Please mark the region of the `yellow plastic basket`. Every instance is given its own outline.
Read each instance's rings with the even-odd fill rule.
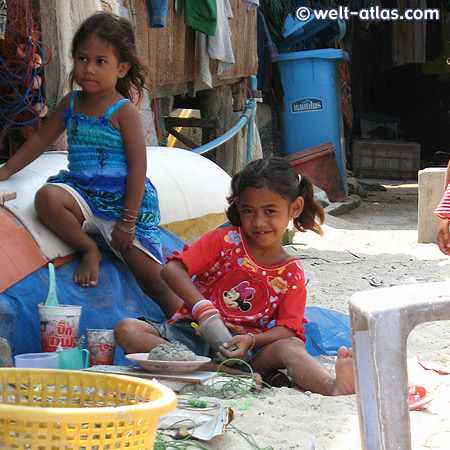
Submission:
[[[152,450],[159,417],[175,408],[176,402],[175,394],[169,389],[156,382],[131,377],[78,371],[1,368],[0,373],[0,449],[63,450],[104,450],[121,449]]]

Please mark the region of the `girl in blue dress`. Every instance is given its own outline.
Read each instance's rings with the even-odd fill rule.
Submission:
[[[19,150],[0,170],[0,181],[8,178],[38,157],[66,128],[68,139],[68,168],[49,178],[47,183],[36,193],[35,206],[40,220],[80,254],[80,263],[74,274],[74,281],[84,287],[94,287],[98,284],[101,254],[95,242],[87,232],[101,233],[114,252],[127,263],[144,291],[161,305],[168,316],[182,303],[160,277],[162,258],[158,225],[160,220],[157,191],[146,175],[147,164],[144,136],[139,112],[130,99],[141,98],[145,81],[141,64],[136,55],[135,38],[130,24],[127,20],[111,14],[97,12],[80,26],[73,39],[71,51],[74,63],[70,78],[71,89],[76,83],[81,89],[68,94],[59,104],[50,118]]]

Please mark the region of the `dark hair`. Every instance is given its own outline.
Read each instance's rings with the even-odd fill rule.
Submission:
[[[227,198],[229,206],[226,212],[228,218],[231,223],[236,226],[241,226],[240,217],[236,201],[240,194],[248,187],[259,188],[266,188],[277,193],[286,199],[291,203],[301,196],[304,200],[304,207],[302,213],[297,217],[293,219],[294,225],[299,231],[311,230],[322,235],[321,225],[324,220],[324,212],[322,206],[314,200],[314,196],[313,187],[311,183],[305,176],[301,175],[301,181],[287,160],[280,157],[271,157],[252,161],[241,171],[233,176],[231,183],[231,195]]]
[[[107,42],[113,47],[120,62],[125,62],[131,65],[127,75],[118,79],[116,87],[117,91],[126,98],[131,99],[136,92],[140,101],[142,97],[145,84],[145,70],[137,55],[134,33],[130,22],[126,19],[113,14],[102,12],[98,12],[88,18],[80,25],[73,38],[71,50],[72,57],[74,58],[77,50],[81,43],[93,35]],[[73,89],[74,81],[74,73],[72,68],[69,79],[71,89]]]

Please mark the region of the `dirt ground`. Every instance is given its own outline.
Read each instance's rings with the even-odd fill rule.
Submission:
[[[337,218],[327,215],[323,238],[310,233],[297,233],[294,239],[295,247],[303,259],[305,270],[310,281],[308,287],[308,304],[322,306],[348,313],[348,302],[354,292],[404,284],[450,280],[450,259],[441,254],[435,244],[417,244],[417,183],[403,184],[384,181],[386,192],[372,191],[359,208]],[[361,450],[355,395],[330,398],[282,387],[248,402],[236,401],[232,404],[236,413],[235,426],[255,437],[261,449],[270,446],[277,450]],[[410,381],[423,383],[434,400],[425,411],[411,412],[413,450],[448,450],[450,439],[450,376],[441,376],[422,369],[410,359]],[[450,325],[447,321],[418,326],[408,339],[408,356],[436,362],[450,367]],[[244,450],[251,447],[236,433],[228,432],[208,445],[210,449]]]

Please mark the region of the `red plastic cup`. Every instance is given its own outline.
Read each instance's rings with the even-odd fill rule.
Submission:
[[[99,365],[113,365],[115,347],[114,330],[110,329],[88,329],[87,331],[88,349],[90,353],[90,366]]]

